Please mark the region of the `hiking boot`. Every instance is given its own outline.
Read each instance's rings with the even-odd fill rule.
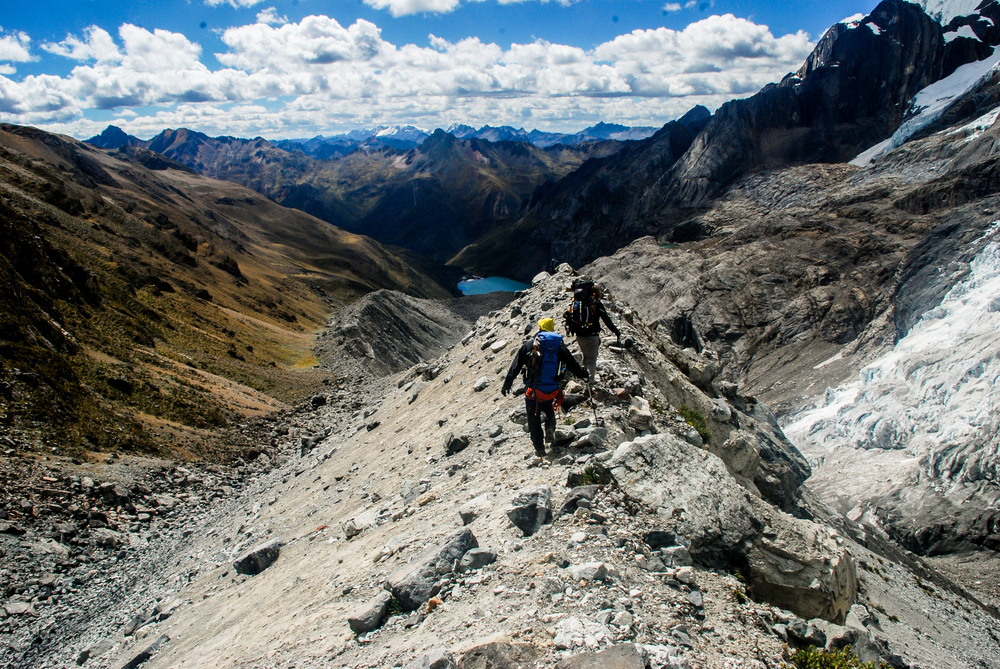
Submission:
[[[545,432],[544,439],[547,444],[552,444],[554,440],[554,434],[555,430],[554,426],[545,426]]]
[[[544,457],[546,456],[546,452],[544,448],[544,447],[540,448],[535,448],[534,451],[537,457]]]

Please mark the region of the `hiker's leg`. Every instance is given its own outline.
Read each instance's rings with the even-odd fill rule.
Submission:
[[[600,342],[600,335],[582,335],[577,337],[577,342],[583,356],[583,366],[588,372],[592,380],[596,380],[596,367]]]
[[[556,417],[552,401],[540,403],[541,414],[542,412],[545,417],[545,435],[547,443],[551,443],[554,439],[554,433],[556,425]]]
[[[539,408],[539,403],[532,399],[525,397],[526,410],[530,436],[534,449],[537,454],[544,454],[544,446],[542,426],[541,421],[542,417]]]

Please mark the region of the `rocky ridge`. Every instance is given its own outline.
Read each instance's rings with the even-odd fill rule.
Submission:
[[[647,237],[588,267],[660,330],[682,345],[716,351],[723,366],[722,375],[774,408],[784,427],[795,425],[794,438],[816,471],[809,485],[828,503],[857,517],[866,512],[906,547],[924,554],[960,554],[987,549],[982,559],[993,560],[996,488],[992,418],[979,410],[991,402],[988,390],[971,401],[977,383],[989,387],[995,375],[990,364],[989,326],[980,334],[957,331],[943,348],[924,337],[918,354],[891,353],[906,337],[951,312],[941,303],[951,291],[971,307],[956,323],[964,328],[992,318],[991,293],[974,309],[966,292],[976,268],[990,260],[998,200],[990,179],[997,158],[996,80],[987,80],[948,116],[949,126],[898,147],[866,167],[817,165],[757,173],[743,179],[696,221],[715,231],[708,240],[666,247]],[[832,400],[839,393],[866,381],[878,368],[865,367],[894,354],[908,371],[881,382],[873,396],[893,403],[890,411],[874,411]],[[803,422],[810,413],[827,411],[822,423]],[[960,425],[970,425],[962,438],[949,438]],[[945,406],[959,419],[940,419]],[[996,583],[983,594],[995,598]],[[984,582],[973,574],[968,585]]]
[[[536,459],[523,429],[523,401],[496,393],[510,355],[537,318],[558,313],[572,279],[566,266],[554,277],[542,276],[506,308],[479,319],[471,331],[443,356],[351,390],[330,391],[298,408],[267,433],[281,454],[241,497],[212,511],[213,534],[191,534],[173,570],[197,575],[155,593],[169,602],[182,601],[167,620],[148,624],[129,637],[114,622],[151,607],[147,595],[126,600],[117,614],[83,631],[75,647],[60,649],[47,660],[55,664],[75,658],[85,644],[112,643],[84,666],[113,666],[139,659],[152,668],[190,660],[228,666],[460,666],[582,666],[616,657],[628,667],[775,667],[787,644],[851,645],[865,658],[884,657],[895,666],[996,666],[997,621],[945,579],[912,569],[879,548],[878,529],[841,520],[842,531],[805,518],[824,515],[798,492],[808,470],[761,405],[745,400],[716,378],[717,360],[678,347],[649,329],[631,309],[610,299],[611,310],[634,346],[603,348],[597,407],[577,403],[561,421],[552,458]],[[231,562],[242,561],[264,543],[276,557],[258,576],[233,575]],[[681,403],[706,417],[700,431],[675,412]],[[790,562],[802,570],[799,579],[787,576]],[[582,386],[569,384],[569,398],[581,395]],[[435,366],[441,373],[428,381],[422,373]]]

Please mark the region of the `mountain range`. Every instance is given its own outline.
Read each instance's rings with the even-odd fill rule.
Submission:
[[[396,125],[357,130],[337,135],[320,135],[306,139],[286,139],[273,141],[274,145],[291,152],[296,151],[321,160],[341,157],[355,151],[377,151],[384,148],[407,150],[416,148],[435,131],[426,131],[411,125],[402,126]],[[656,132],[656,127],[634,127],[600,122],[577,133],[556,133],[505,126],[493,127],[486,125],[478,129],[462,124],[452,124],[444,131],[460,139],[484,139],[491,142],[509,141],[526,142],[545,149],[556,144],[576,145],[607,140],[627,141],[645,139]],[[127,134],[116,126],[110,126],[101,133],[85,141],[101,148],[117,148],[123,144],[138,145],[144,141]]]
[[[544,149],[525,142],[493,142],[475,138],[461,139],[438,129],[415,149],[384,148],[371,151],[355,151],[338,158],[321,160],[284,149],[261,138],[249,140],[226,137],[213,138],[188,130],[166,130],[145,143],[110,129],[105,132],[109,145],[139,146],[158,153],[206,176],[237,182],[282,204],[311,214],[348,231],[360,232],[386,244],[403,247],[443,264],[469,244],[518,220],[538,187],[567,175],[590,158],[611,155],[624,144],[609,140],[571,146],[559,144]]]
[[[990,639],[1000,597],[1000,439],[998,435],[1000,212],[1000,4],[995,0],[883,0],[870,14],[832,25],[797,72],[715,112],[699,107],[641,139],[620,126],[598,125],[587,142],[554,142],[518,129],[456,126],[421,137],[416,129],[383,129],[340,139],[320,138],[289,144],[172,129],[144,142],[111,127],[88,145],[16,125],[2,127],[5,298],[2,336],[4,415],[19,445],[156,451],[183,434],[177,453],[215,429],[307,396],[305,388],[400,375],[374,384],[366,404],[338,392],[327,427],[297,419],[301,432],[269,433],[286,451],[301,442],[301,465],[288,465],[277,481],[314,485],[334,466],[304,458],[320,442],[341,476],[319,484],[346,494],[358,449],[379,449],[387,460],[427,464],[426,482],[400,481],[402,492],[370,487],[390,474],[376,457],[365,465],[364,493],[336,518],[377,530],[357,540],[370,551],[342,568],[376,578],[372,565],[394,557],[387,528],[402,520],[415,533],[434,477],[447,481],[448,504],[459,502],[465,478],[449,459],[476,438],[480,453],[503,453],[505,471],[550,482],[597,453],[570,453],[564,461],[526,464],[505,448],[519,415],[483,393],[503,374],[511,347],[542,313],[557,314],[573,277],[583,274],[605,285],[614,314],[637,338],[634,351],[616,345],[600,361],[609,384],[594,401],[593,422],[606,421],[599,462],[616,462],[623,481],[641,468],[621,461],[637,448],[652,463],[661,451],[720,458],[715,483],[739,490],[710,506],[713,520],[753,499],[820,526],[811,545],[832,544],[823,564],[855,550],[866,591],[855,592],[849,567],[839,572],[837,612],[824,615],[855,630],[854,641],[891,639],[869,651],[896,666],[991,666],[992,658],[966,662],[933,600],[957,612],[959,598],[984,610]],[[536,284],[510,305],[467,320],[379,288],[442,300],[463,273],[505,276]],[[789,555],[810,542],[786,543],[758,515],[738,515],[732,554],[708,556],[700,566],[761,576],[761,563],[735,565],[764,546]],[[614,513],[656,527],[697,516],[697,494],[646,488]],[[510,581],[501,589],[456,577],[437,590],[450,602],[473,596],[481,609],[530,587]],[[663,554],[582,531],[584,538],[542,533],[545,547],[607,545],[646,565]],[[500,538],[509,525],[491,519],[490,531],[505,556],[532,554],[523,572],[556,569],[562,554],[542,557],[531,542]],[[308,486],[277,506],[303,521],[314,511]],[[762,631],[797,644],[790,616],[769,613]],[[311,370],[313,335],[336,312],[318,343],[325,371]],[[628,583],[667,576],[631,564],[622,570]],[[435,456],[421,440],[440,431],[448,452]],[[619,604],[590,593],[578,603],[609,611]],[[792,607],[779,593],[745,590],[758,600]],[[572,522],[588,530],[605,522],[581,512]],[[552,591],[561,603],[580,582],[567,580]],[[936,570],[970,589],[923,580]],[[508,490],[493,471],[481,494]],[[627,625],[634,640],[656,628]],[[553,636],[537,627],[526,645]],[[573,430],[595,427],[575,414]],[[902,597],[903,580],[922,592]],[[671,639],[682,624],[669,617]],[[358,643],[357,655],[378,662]]]

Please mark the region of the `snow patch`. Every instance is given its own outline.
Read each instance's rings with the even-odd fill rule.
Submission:
[[[838,23],[843,24],[849,28],[857,28],[861,21],[865,18],[865,14],[861,13],[857,13],[844,19]]]
[[[884,153],[891,142],[891,137],[871,147],[851,160],[849,164],[862,167],[866,166],[873,162],[876,158]]]
[[[814,366],[813,369],[816,370],[820,369],[832,363],[843,359],[843,352],[841,349],[837,354],[826,360]]]
[[[997,107],[971,122],[957,129],[948,131],[948,135],[966,134],[967,136],[964,141],[966,143],[970,142],[977,138],[986,130],[992,126],[1000,115],[1000,107]]]
[[[960,37],[964,37],[980,41],[978,36],[977,36],[970,25],[962,25],[957,31],[944,33],[945,42],[951,42]]]
[[[937,120],[952,103],[995,72],[1000,61],[1000,49],[996,49],[992,55],[984,60],[966,64],[958,68],[953,74],[926,87],[916,94],[911,104],[911,110],[915,114],[903,122],[890,139],[870,148],[849,162],[854,165],[865,166],[872,162],[879,156],[901,145],[914,134]]]
[[[918,0],[917,4],[921,6],[927,14],[939,22],[943,25],[947,25],[955,16],[965,16],[977,14],[977,9],[983,0]]]
[[[882,31],[882,28],[875,24],[870,22],[871,23],[864,24],[877,36],[881,35]]]

